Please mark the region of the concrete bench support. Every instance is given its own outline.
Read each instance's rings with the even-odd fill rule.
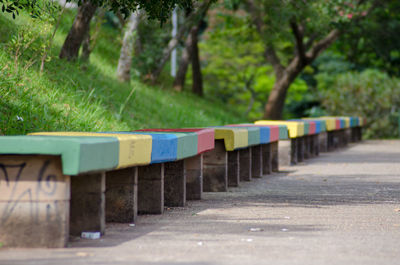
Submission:
[[[105,198],[106,176],[104,171],[99,173],[88,174],[71,177],[71,190],[70,213],[70,234],[78,236],[84,231],[105,233]]]
[[[252,177],[252,149],[251,147],[247,147],[249,148],[240,149],[240,181],[251,181]]]
[[[270,144],[271,152],[271,168],[272,172],[277,172],[279,171],[280,159],[280,149],[278,153],[279,146],[278,141],[274,142],[271,142]]]
[[[164,209],[164,166],[163,162],[158,164],[153,164],[146,166],[142,166],[138,167],[138,212],[142,214],[162,214]]]
[[[312,135],[313,152],[314,157],[315,156],[319,156],[320,151],[319,138],[319,134],[314,134],[316,135]]]
[[[352,127],[351,130],[351,142],[357,142],[362,140],[362,128],[360,127]]]
[[[164,164],[164,200],[165,206],[174,207],[184,207],[186,203],[186,179],[185,160],[177,160],[179,161],[169,162]]]
[[[189,200],[199,200],[202,198],[203,186],[203,154],[199,154],[199,155],[185,159],[186,177],[186,199]]]
[[[271,174],[272,172],[272,161],[271,148],[271,144],[263,144],[261,145],[262,159],[262,174],[264,175]]]
[[[231,187],[237,187],[239,186],[240,178],[240,152],[237,150],[232,151],[228,152],[228,186]]]
[[[324,131],[326,132],[322,132],[318,135],[319,151],[320,152],[327,152],[328,150],[328,132]]]
[[[312,157],[312,153],[311,155],[312,149],[311,138],[312,137],[308,135],[303,137],[304,141],[304,159],[308,159]]]
[[[335,131],[329,131],[328,134],[327,146],[327,150],[328,152],[332,151],[337,148],[337,140],[335,135]]]
[[[345,139],[346,145],[350,143],[351,141],[351,128],[346,128],[345,131]]]
[[[251,146],[252,158],[252,167],[251,165],[252,173],[252,177],[257,178],[258,178],[262,177],[263,173],[263,166],[262,153],[262,149],[261,145],[257,145],[252,147]]]
[[[204,153],[203,176],[203,191],[208,192],[222,192],[227,191],[228,185],[228,155],[225,149],[225,145],[223,140],[216,140],[214,149],[208,152]]]
[[[54,156],[0,156],[0,241],[7,247],[65,247],[67,243],[69,234],[70,183],[70,176],[63,176],[60,157]]]
[[[279,140],[279,165],[282,166],[286,167],[291,165],[293,157],[294,157],[293,153],[294,147],[293,147],[295,139],[291,139],[293,140]],[[298,157],[296,156],[295,156],[296,158]]]
[[[297,162],[303,162],[305,157],[304,158],[305,149],[306,151],[306,146],[305,137],[298,137],[297,140],[298,145],[297,150]]]
[[[291,142],[290,153],[290,165],[294,165],[298,163],[299,152],[300,144],[299,138],[292,138],[290,144]]]
[[[131,167],[124,169],[106,172],[106,222],[133,223],[136,221],[138,208],[138,167]]]

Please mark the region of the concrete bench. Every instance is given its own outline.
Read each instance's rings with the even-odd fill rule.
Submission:
[[[304,130],[305,138],[304,145],[305,143],[304,150],[304,155],[305,159],[311,158],[319,155],[320,149],[319,143],[319,139],[320,137],[324,137],[325,127],[325,123],[321,121],[316,120],[294,119],[289,121],[298,121],[305,122],[305,126]]]
[[[115,203],[119,199],[113,197],[113,193],[119,196],[121,190],[127,193],[133,192],[135,188],[135,180],[137,176],[137,166],[150,163],[152,140],[150,136],[140,135],[101,135],[95,137],[83,136],[4,136],[0,137],[0,211],[1,215],[0,240],[6,247],[66,247],[69,235],[79,235],[84,231],[99,231],[104,234],[107,208],[115,212],[120,211],[129,222],[134,221],[136,213],[132,210],[137,202],[131,196],[121,205]],[[108,188],[106,197],[106,185]]]
[[[246,150],[248,147],[249,139],[249,133],[247,129],[243,128],[219,127],[212,127],[215,132],[215,148],[212,150],[204,154],[204,170],[203,174],[204,180],[203,184],[204,191],[223,192],[228,190],[228,186],[235,187],[239,185],[240,179],[249,174],[249,172],[251,163],[249,154]],[[242,149],[243,151],[244,149],[242,157],[240,154]]]
[[[348,133],[345,131],[349,128],[350,124],[350,120],[345,118],[339,117],[334,117],[322,116],[324,117],[319,117],[315,119],[323,120],[326,122],[327,132],[327,150],[330,151],[335,150],[336,148],[345,146],[348,142],[348,138],[347,137]]]
[[[314,118],[304,118],[301,120],[315,122],[316,126],[316,130],[317,134],[314,136],[316,155],[317,155],[321,152],[327,152],[327,137],[328,139],[327,132],[327,124],[326,120],[322,119]]]
[[[350,121],[350,132],[347,133],[351,135],[348,136],[349,139],[349,142],[357,142],[362,140],[362,128],[365,124],[365,119],[364,119],[360,117],[345,117],[348,118]]]
[[[261,163],[262,156],[260,142],[260,138],[263,138],[263,141],[267,141],[269,138],[269,129],[265,128],[262,130],[258,127],[228,125],[224,126],[226,127],[247,130],[248,137],[247,140],[247,146],[237,151],[239,158],[239,181],[250,181],[254,177],[262,177],[262,161]],[[236,184],[239,185],[239,183]]]
[[[274,171],[278,171],[278,143],[280,134],[280,130],[279,126],[269,125],[242,124],[235,124],[233,125],[227,125],[230,127],[236,127],[240,128],[247,127],[255,127],[259,128],[260,136],[260,145],[252,148],[252,176],[261,176],[266,174],[270,174]]]
[[[309,129],[309,125],[306,125],[305,122],[299,121],[277,121],[261,120],[254,123],[260,125],[283,125],[287,127],[288,132],[290,140],[279,140],[279,164],[281,165],[288,166],[300,162],[304,161],[305,131]]]
[[[177,146],[177,156],[171,160],[165,161],[164,172],[164,178],[165,206],[184,206],[187,198],[189,200],[201,200],[203,189],[203,153],[208,151],[214,149],[214,130],[212,129],[190,128],[192,129],[148,129],[140,130],[130,133],[141,134],[149,134],[153,137],[157,138],[162,137],[175,137],[178,139]],[[192,139],[192,141],[183,141],[184,138]],[[182,187],[178,189],[177,187]]]

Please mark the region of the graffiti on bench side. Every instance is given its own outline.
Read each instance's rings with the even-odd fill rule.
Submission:
[[[24,217],[29,216],[31,222],[38,223],[44,219],[49,222],[55,219],[55,221],[60,221],[60,210],[57,200],[53,200],[51,199],[57,191],[57,176],[45,173],[51,163],[52,162],[48,160],[43,162],[36,176],[30,177],[27,179],[24,178],[23,173],[32,174],[27,172],[27,163],[23,163],[11,165],[0,163],[0,193],[8,194],[8,198],[2,197],[1,200],[6,201],[0,216],[0,224],[3,225],[10,220],[18,206],[23,203],[22,207],[28,207],[22,210]],[[45,204],[41,203],[45,197]]]

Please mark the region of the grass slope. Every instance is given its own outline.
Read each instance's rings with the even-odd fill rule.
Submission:
[[[40,76],[40,54],[51,28],[46,21],[34,20],[23,13],[14,20],[8,14],[0,12],[0,134],[8,135],[23,134],[38,131],[110,131],[157,127],[171,127],[169,128],[219,125],[247,121],[240,114],[215,101],[197,97],[189,93],[178,93],[145,84],[135,79],[128,84],[118,82],[115,75],[119,54],[121,33],[109,27],[103,26],[95,49],[91,55],[90,64],[79,62],[68,62],[58,59],[57,56],[74,17],[74,11],[68,11],[63,17],[50,52],[51,61],[46,63],[44,73]],[[17,52],[22,54],[16,59]]]

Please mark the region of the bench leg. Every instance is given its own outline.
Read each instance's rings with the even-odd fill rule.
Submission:
[[[304,159],[308,159],[311,158],[310,148],[311,144],[310,136],[308,135],[301,138],[303,138],[304,148],[303,146],[304,150]]]
[[[106,222],[132,223],[136,222],[138,207],[137,203],[138,199],[138,167],[132,167],[128,168],[106,172]]]
[[[164,202],[165,206],[172,207],[184,207],[186,203],[186,175],[185,164],[184,160],[177,160],[179,161],[164,163]]]
[[[185,159],[186,175],[186,199],[189,200],[199,200],[202,198],[203,186],[203,154],[201,154],[187,159]]]
[[[257,178],[258,178],[262,177],[263,173],[262,171],[263,169],[262,153],[262,149],[261,145],[257,145],[252,147],[251,146],[252,152],[252,177]]]
[[[138,167],[138,213],[143,214],[162,214],[164,209],[164,163],[157,163],[146,166],[142,166]]]
[[[328,134],[325,130],[325,132],[321,132],[318,137],[319,147],[319,152],[328,152]]]
[[[319,134],[316,134],[312,136],[313,138],[313,148],[314,156],[319,156],[320,151],[319,138],[320,137]]]
[[[291,154],[290,159],[290,164],[293,165],[297,164],[298,162],[298,156],[299,150],[298,152],[299,146],[299,139],[297,138],[293,138],[289,141],[291,141],[291,145],[290,150]]]
[[[271,150],[270,155],[271,153],[271,168],[272,172],[277,172],[279,171],[280,159],[281,161],[280,154],[281,150],[280,149],[280,143],[277,141],[275,142],[270,143]],[[288,151],[290,152],[290,145]],[[290,161],[290,156],[289,154],[289,160],[287,161]]]
[[[306,148],[305,141],[305,137],[301,137],[297,138],[297,140],[298,145],[297,148],[297,162],[303,162],[304,160],[304,153]]]
[[[357,142],[357,127],[352,127],[351,130],[351,141],[352,143]]]
[[[335,135],[334,131],[330,131],[328,132],[327,149],[329,152],[334,150],[335,148]]]
[[[309,138],[309,154],[310,158],[312,158],[316,156],[316,152],[315,147],[316,147],[315,142],[315,136],[317,135],[312,135],[308,136]]]
[[[65,247],[67,243],[69,235],[70,182],[70,177],[62,175],[62,169],[60,157],[54,156],[14,156],[0,156],[0,242],[6,247],[46,247],[50,248],[59,247]]]
[[[102,236],[105,232],[105,187],[106,183],[105,178],[105,172],[99,172],[101,173],[88,174],[71,177],[71,186],[70,233],[72,235],[80,235],[83,231],[92,232],[101,232]]]
[[[237,187],[239,186],[240,178],[240,154],[238,150],[236,150],[228,152],[228,186],[231,187]]]
[[[272,161],[271,148],[271,144],[263,144],[262,146],[261,144],[262,160],[262,174],[264,175],[271,174],[272,172]]]
[[[203,177],[203,191],[208,192],[222,192],[227,191],[228,187],[228,155],[225,149],[225,145],[223,140],[216,140],[214,149],[205,153],[204,154]]]
[[[246,148],[239,151],[240,155],[240,180],[243,181],[251,181],[252,177],[252,148],[250,147]]]

